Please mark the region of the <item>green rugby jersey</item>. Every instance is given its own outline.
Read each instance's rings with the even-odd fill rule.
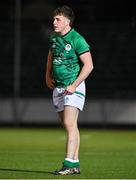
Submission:
[[[71,84],[75,81],[77,77],[80,72],[81,67],[81,63],[79,59],[79,56],[84,53],[90,51],[89,46],[85,40],[78,32],[73,29],[71,29],[68,33],[63,36],[58,35],[60,34],[54,33],[50,38],[50,50],[53,56],[52,66],[53,68],[53,75],[55,82],[55,86],[58,87],[65,87]]]

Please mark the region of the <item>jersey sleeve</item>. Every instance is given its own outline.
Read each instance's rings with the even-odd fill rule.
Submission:
[[[78,36],[77,38],[76,36],[75,43],[75,50],[78,56],[81,56],[79,55],[86,53],[84,52],[89,52],[90,51],[90,47],[88,43],[86,41],[82,36]]]

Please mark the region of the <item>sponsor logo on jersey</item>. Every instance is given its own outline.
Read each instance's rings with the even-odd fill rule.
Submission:
[[[64,59],[65,59],[65,57],[64,53],[61,52],[60,55],[61,58]]]
[[[56,46],[56,44],[54,42],[52,45],[52,48],[55,48]]]
[[[53,63],[54,64],[56,64],[57,65],[62,63],[62,59],[58,57],[59,58],[54,58]]]

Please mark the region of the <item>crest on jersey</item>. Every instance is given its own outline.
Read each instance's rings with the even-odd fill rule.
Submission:
[[[66,52],[67,51],[70,51],[71,49],[71,45],[69,44],[68,43],[65,47]]]

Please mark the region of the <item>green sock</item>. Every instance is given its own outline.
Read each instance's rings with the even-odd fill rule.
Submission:
[[[72,168],[73,166],[73,162],[67,161],[69,160],[64,160],[63,164],[68,167]]]
[[[79,167],[80,165],[79,161],[73,162],[65,159],[63,163],[64,165],[71,168],[74,167]]]
[[[73,162],[73,167],[79,167],[80,165],[80,163],[78,162]]]

